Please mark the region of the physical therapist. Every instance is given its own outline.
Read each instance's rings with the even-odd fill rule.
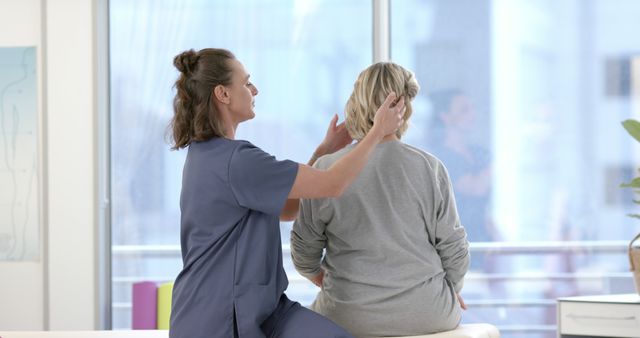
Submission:
[[[254,117],[254,100],[258,92],[244,67],[231,52],[221,49],[204,49],[199,51],[189,50],[175,56],[174,65],[181,72],[175,84],[174,115],[171,124],[173,135],[173,149],[188,148],[182,179],[181,206],[181,245],[183,268],[175,280],[173,292],[170,333],[170,338],[239,337],[292,337],[351,337],[347,332],[329,320],[288,299],[284,293],[289,282],[283,269],[279,217],[290,219],[296,216],[299,198],[320,198],[340,196],[359,174],[376,145],[387,135],[394,133],[403,122],[404,102],[402,98],[395,104],[395,94],[390,94],[375,114],[373,127],[352,151],[324,171],[288,160],[280,161],[247,141],[235,140],[235,134],[239,124]],[[332,143],[339,133],[334,117],[325,142]],[[321,145],[316,153],[330,150]]]

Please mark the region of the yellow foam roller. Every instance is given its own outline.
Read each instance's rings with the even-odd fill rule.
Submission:
[[[169,329],[170,323],[171,304],[172,300],[172,294],[173,282],[169,282],[160,285],[158,289],[157,298],[157,328],[161,330],[165,330]]]

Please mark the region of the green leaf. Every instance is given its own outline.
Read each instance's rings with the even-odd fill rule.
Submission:
[[[620,184],[620,187],[623,188],[640,188],[640,177],[636,177],[638,178],[634,178],[630,183],[624,183]]]
[[[632,202],[636,204],[640,204],[640,200],[632,200]]]
[[[636,120],[630,119],[626,120],[622,122],[623,127],[627,130],[627,132],[639,142],[640,142],[640,122]]]
[[[627,214],[627,216],[634,218],[636,218],[640,219],[640,214]]]

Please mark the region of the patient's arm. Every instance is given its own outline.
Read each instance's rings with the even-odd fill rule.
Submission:
[[[317,277],[323,273],[321,266],[323,251],[326,246],[327,239],[325,233],[326,225],[326,221],[330,216],[326,207],[329,203],[328,199],[301,199],[299,215],[293,225],[291,233],[291,255],[293,263],[297,271],[303,276],[316,284],[321,281],[322,277]]]
[[[439,255],[448,280],[453,284],[456,292],[460,292],[463,285],[463,279],[469,267],[469,254],[468,243],[465,230],[460,223],[453,194],[453,189],[448,174],[443,166],[439,166],[436,175],[442,199],[437,206],[436,224],[434,234],[435,239],[434,244]]]

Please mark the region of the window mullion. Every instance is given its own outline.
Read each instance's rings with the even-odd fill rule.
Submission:
[[[373,52],[373,62],[388,61],[390,60],[390,7],[389,0],[372,0],[373,8]]]

